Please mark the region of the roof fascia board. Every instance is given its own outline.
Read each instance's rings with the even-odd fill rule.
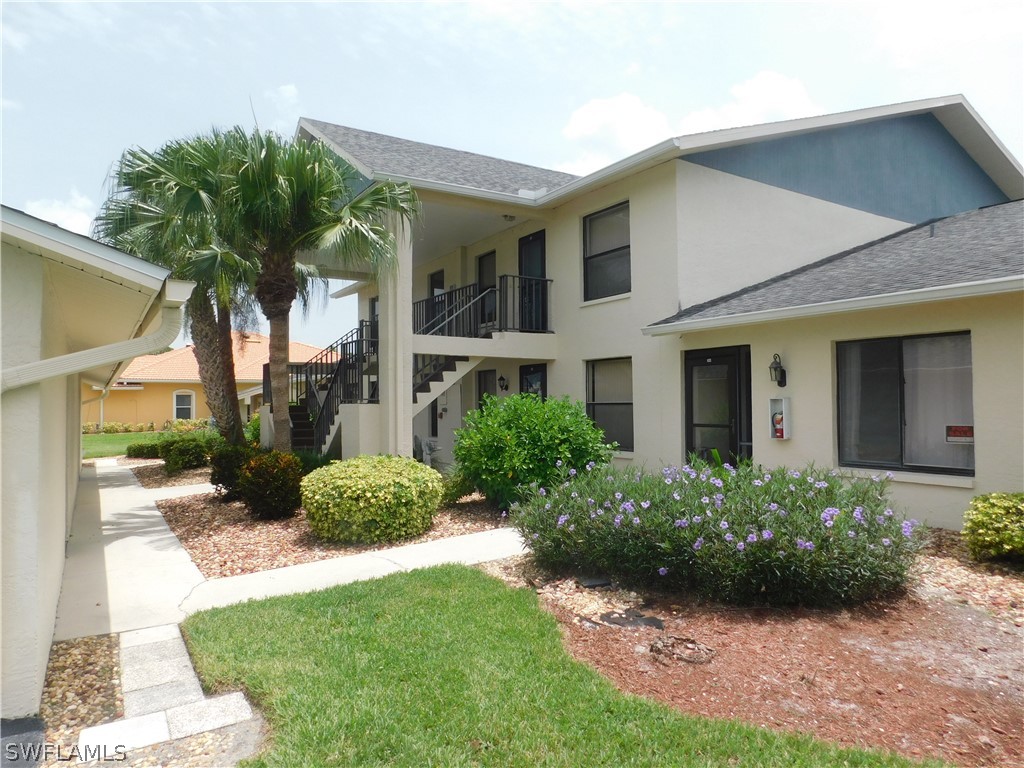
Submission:
[[[50,251],[77,265],[89,267],[98,272],[105,272],[136,284],[155,293],[159,292],[171,272],[167,269],[130,255],[86,236],[74,233],[14,209],[3,207],[3,235],[45,250]],[[36,253],[45,258],[53,258],[46,253]]]
[[[642,328],[642,333],[647,336],[659,336],[765,323],[874,309],[888,308],[905,305],[1024,291],[1024,275],[989,280],[850,299],[710,318],[678,321],[661,325],[653,325]]]

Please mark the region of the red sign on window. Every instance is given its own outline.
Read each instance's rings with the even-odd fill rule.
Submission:
[[[973,425],[946,425],[946,443],[965,443],[974,444],[974,434]]]

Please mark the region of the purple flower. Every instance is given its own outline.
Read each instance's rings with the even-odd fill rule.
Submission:
[[[631,513],[635,512],[635,508],[632,501],[628,501],[620,505],[620,511],[623,511],[627,513]]]
[[[788,488],[790,492],[795,492],[795,487],[793,484],[789,484]]]
[[[800,472],[796,470],[793,470],[787,473],[790,477],[794,479],[798,479],[802,476]]]
[[[559,516],[556,528],[557,527],[562,527],[568,520],[570,515],[566,515]]]
[[[856,521],[860,524],[865,524],[865,521],[863,512],[863,508],[858,506],[854,508],[853,512],[853,516]]]
[[[614,522],[615,527],[620,527],[623,517],[621,514],[615,516],[613,523]]]
[[[585,465],[587,471],[592,471],[596,466],[596,462],[592,461],[590,461]]]
[[[693,549],[696,551],[701,549],[704,543],[703,537],[698,537],[700,538],[696,539],[693,545]],[[536,533],[535,536],[536,539]]]
[[[592,506],[595,504],[595,500],[591,498],[588,498],[587,500],[587,504],[590,506]]]
[[[679,502],[681,498],[678,492],[674,491],[672,495],[673,499]]]
[[[820,481],[815,483],[815,488],[820,489],[824,489],[828,487],[828,483],[824,481]]]
[[[779,509],[779,505],[777,503],[773,502],[768,505],[768,509],[773,512],[778,510]]]
[[[545,504],[544,509],[546,510],[550,510],[551,508],[551,503],[549,502]]]
[[[740,542],[736,544],[736,548],[737,550],[742,552],[745,548],[745,544],[742,542]]]
[[[889,538],[883,538],[882,540],[882,544],[887,547],[891,546],[892,542]]]
[[[756,543],[758,539],[758,537],[756,533],[750,533],[747,537],[747,539],[746,539],[748,543]]]
[[[892,517],[893,515],[893,510],[889,508],[888,508],[884,510],[884,516],[888,517]]]
[[[539,487],[538,494],[543,497],[547,495],[547,492],[545,488],[541,487],[540,489]]]
[[[562,460],[558,459],[560,460],[556,460],[555,465],[558,468],[560,468],[563,464]]]
[[[727,533],[724,537],[726,541],[731,542],[733,541],[735,537],[734,537],[732,533]]]
[[[614,497],[617,500],[621,500],[623,496],[621,492],[615,492]]]
[[[759,479],[752,480],[752,484],[757,487],[759,487],[763,486],[763,482]]]
[[[772,479],[772,475],[770,473],[766,473],[764,476],[764,481],[767,482],[771,480]]]
[[[634,525],[638,525],[640,524],[640,520],[638,517],[634,517],[632,520],[632,521]]]
[[[610,509],[612,505],[611,502],[606,500],[603,504],[603,508]]]
[[[571,468],[569,471],[569,475],[571,476],[575,476],[577,473],[576,469],[575,468]]]
[[[825,526],[830,528],[834,526],[834,521],[831,519],[829,519],[824,522]]]
[[[885,523],[885,519],[883,516],[879,515],[880,516],[876,516],[876,522],[881,525]]]
[[[722,520],[719,524],[719,527],[724,530],[729,528],[729,524],[726,520]]]
[[[575,491],[574,490],[571,494],[571,498],[574,499],[578,498],[578,493]]]
[[[665,567],[660,567],[658,570],[659,575],[665,577],[668,573],[668,569]]]
[[[702,522],[703,518],[702,516],[694,516],[693,521],[694,524],[698,524]]]
[[[531,537],[532,540],[536,540],[539,538],[539,534],[538,533],[534,533]]]
[[[797,538],[796,543],[797,548],[812,551],[815,549],[813,542],[803,540],[802,538]]]
[[[641,502],[641,508],[646,510],[647,509],[651,506],[651,502],[646,500]]]
[[[902,534],[908,538],[912,535],[913,527],[912,523],[909,521],[903,521],[901,525]]]
[[[762,531],[762,540],[769,540],[773,539],[774,535],[771,530],[765,529],[767,530]]]
[[[706,505],[711,503],[710,502],[710,498],[706,496],[705,496],[701,498],[701,502]]]
[[[688,526],[690,522],[685,518],[677,519],[674,524],[676,528],[684,528]]]
[[[858,537],[856,531],[852,530],[849,530],[847,534],[850,539]]]
[[[714,485],[719,488],[722,488],[724,484],[722,480],[718,478],[711,478],[710,482]]]

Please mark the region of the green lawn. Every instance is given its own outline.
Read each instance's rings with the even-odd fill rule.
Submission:
[[[92,434],[82,434],[83,459],[123,455],[126,451],[126,447],[130,444],[138,442],[149,442],[161,439],[171,433],[165,432],[141,432],[139,433]]]
[[[734,723],[685,716],[657,703],[621,693],[592,669],[572,660],[563,649],[556,621],[538,607],[536,596],[528,590],[514,590],[476,570],[461,566],[442,566],[297,596],[274,598],[195,614],[183,627],[204,686],[222,690],[244,688],[269,720],[272,730],[269,749],[248,766],[615,766],[906,766],[918,764],[890,755],[844,749],[806,737],[782,734]]]

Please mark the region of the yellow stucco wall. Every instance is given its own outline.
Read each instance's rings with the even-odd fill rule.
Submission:
[[[750,344],[751,349],[753,442],[753,458],[764,466],[815,464],[838,466],[835,357],[836,341],[963,331],[971,331],[975,441],[975,477],[898,472],[891,488],[896,501],[914,516],[934,524],[958,529],[971,497],[987,492],[1024,490],[1024,294],[1008,294],[867,311],[729,329],[687,333],[677,345],[679,367],[683,350]],[[770,439],[768,398],[781,396],[791,398],[790,425],[792,437],[788,442]],[[788,386],[782,390],[769,380],[768,367],[775,353],[780,354],[788,374]]]
[[[174,419],[174,392],[193,392],[195,399],[194,418],[209,418],[210,412],[202,385],[197,383],[148,383],[142,383],[142,389],[112,390],[103,403],[103,422],[118,422],[134,424],[154,422],[158,430],[166,420]],[[100,422],[100,403],[95,400],[101,393],[87,385],[82,385],[82,424]]]

